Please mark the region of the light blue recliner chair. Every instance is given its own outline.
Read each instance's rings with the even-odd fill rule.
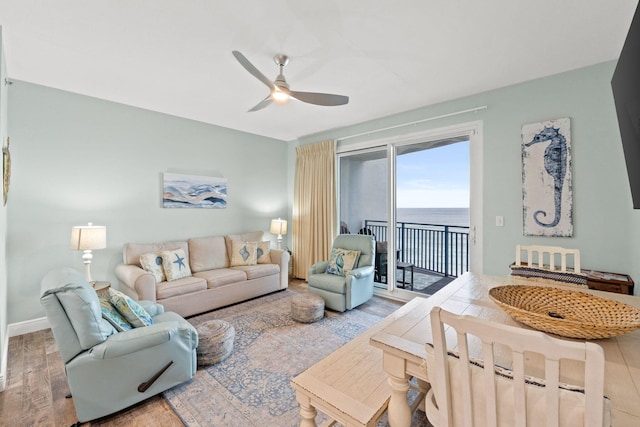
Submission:
[[[322,297],[325,301],[325,306],[333,310],[342,312],[353,308],[369,300],[373,295],[375,252],[375,241],[371,235],[356,235],[344,234],[336,237],[333,244],[333,248],[361,251],[356,268],[346,272],[345,276],[330,274],[326,272],[329,261],[318,262],[311,266],[308,272],[308,291]]]
[[[100,301],[94,289],[81,277],[70,275],[66,279],[58,278],[59,286],[45,291],[41,299],[62,359],[65,364],[67,378],[79,422],[93,420],[116,412],[190,379],[197,372],[196,350],[198,338],[196,329],[175,312],[164,312],[163,306],[149,302],[139,302],[153,318],[153,325],[119,332],[102,316]]]

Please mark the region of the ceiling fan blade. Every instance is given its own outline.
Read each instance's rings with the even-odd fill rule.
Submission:
[[[263,109],[268,106],[272,103],[272,99],[271,94],[268,96],[248,111],[250,112],[257,111]]]
[[[348,96],[320,93],[306,92],[290,91],[290,96],[301,101],[317,105],[326,106],[334,106],[343,105],[347,104],[349,100]]]
[[[232,52],[235,57],[242,66],[251,74],[266,85],[272,90],[276,90],[275,84],[270,80],[255,67],[243,54],[238,51],[234,50]]]

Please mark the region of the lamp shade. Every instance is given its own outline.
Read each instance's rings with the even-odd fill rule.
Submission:
[[[85,250],[102,249],[106,247],[106,226],[95,226],[89,223],[89,225],[83,226],[77,226],[72,228],[71,239],[70,243],[71,249],[78,250]]]
[[[273,219],[271,222],[270,228],[270,232],[274,234],[283,235],[287,233],[287,222],[286,220],[278,219]]]

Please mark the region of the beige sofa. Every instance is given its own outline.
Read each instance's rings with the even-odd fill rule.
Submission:
[[[120,283],[120,290],[137,300],[148,300],[162,304],[166,311],[172,311],[184,316],[194,315],[284,289],[288,288],[288,273],[289,253],[278,249],[268,249],[262,258],[262,262],[251,265],[235,265],[232,261],[232,250],[238,246],[232,242],[262,242],[264,232],[258,232],[221,236],[194,238],[184,241],[144,244],[129,243],[124,246],[123,263],[118,265],[115,271]],[[174,251],[180,249],[184,252],[190,271],[189,276],[171,280],[158,281],[152,272],[143,269],[140,260],[143,255],[160,253],[164,251]]]

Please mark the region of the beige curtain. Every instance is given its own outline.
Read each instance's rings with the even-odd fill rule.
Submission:
[[[297,156],[295,174],[293,214],[292,222],[293,270],[294,277],[307,279],[308,270],[313,263],[328,259],[333,241],[337,233],[336,180],[335,151],[335,141],[325,141],[318,143],[295,148]]]

